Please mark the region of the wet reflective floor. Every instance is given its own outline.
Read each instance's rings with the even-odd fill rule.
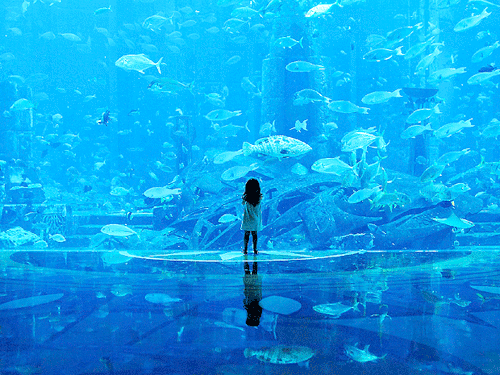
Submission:
[[[168,251],[87,251],[79,249],[0,251],[0,368],[2,374],[349,374],[497,374],[500,367],[500,342],[497,338],[500,324],[500,252],[495,248],[475,248],[432,251],[263,251],[256,256],[221,250],[180,252]]]

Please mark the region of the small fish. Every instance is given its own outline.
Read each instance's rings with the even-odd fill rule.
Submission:
[[[262,136],[266,137],[272,135],[272,134],[277,132],[275,124],[275,120],[271,123],[272,122],[267,122],[261,125],[259,132],[259,135]]]
[[[430,124],[428,124],[424,126],[422,125],[414,125],[410,126],[401,133],[401,138],[403,139],[407,139],[414,138],[426,131],[430,131],[434,130],[432,129]]]
[[[101,125],[103,124],[107,126],[109,121],[110,121],[110,112],[111,111],[107,110],[102,114],[101,119],[100,118],[97,122],[97,124]]]
[[[369,108],[364,107],[360,107],[356,105],[349,101],[332,101],[328,104],[328,108],[333,111],[346,114],[353,113],[368,114]]]
[[[307,121],[308,121],[307,119],[302,122],[298,120],[296,120],[295,125],[294,127],[290,128],[290,130],[294,129],[298,132],[300,133],[302,129],[307,131]]]
[[[285,67],[287,71],[294,72],[309,72],[321,70],[325,70],[325,67],[321,65],[314,64],[304,61],[296,61],[290,63]]]
[[[111,12],[111,6],[107,7],[100,8],[94,11],[94,15],[100,15],[105,14]]]
[[[488,17],[491,13],[492,12],[487,12],[488,7],[487,9],[486,7],[482,12],[482,13],[477,15],[473,15],[470,17],[465,18],[460,21],[455,25],[454,30],[456,32],[460,32],[471,28],[479,24],[484,18]]]
[[[210,112],[205,116],[206,119],[212,122],[219,121],[225,121],[233,117],[239,116],[243,113],[239,110],[235,111],[232,111],[224,109],[218,109]]]
[[[303,49],[302,40],[303,42],[303,37],[298,41],[289,36],[285,37],[282,37],[277,39],[274,43],[275,46],[278,46],[284,48],[291,48],[296,45],[299,44]]]
[[[63,235],[59,234],[55,234],[53,235],[49,235],[49,238],[54,241],[60,243],[65,242],[66,240],[66,239]]]
[[[385,48],[380,48],[372,50],[366,53],[363,57],[364,60],[378,62],[388,60],[394,56],[397,55],[397,56],[401,56],[405,55],[401,51],[403,47],[401,46],[393,50]]]
[[[308,173],[308,169],[303,165],[299,163],[297,163],[293,165],[290,171],[295,174],[301,176],[305,175]]]
[[[129,111],[128,116],[136,116],[140,115],[140,110],[138,109],[133,109]]]
[[[108,224],[101,228],[101,232],[110,236],[125,237],[126,237],[133,235],[137,235],[137,232],[136,232],[128,227],[123,225],[117,224]]]
[[[10,108],[10,111],[21,111],[34,108],[35,106],[34,104],[27,99],[23,98],[21,99],[19,99],[12,104]]]
[[[342,7],[339,0],[338,0],[334,3],[330,4],[319,4],[308,10],[305,15],[306,18],[314,18],[318,17],[323,16],[330,13],[332,10],[333,6]]]
[[[225,171],[221,174],[221,179],[225,181],[233,181],[243,177],[247,175],[249,172],[259,168],[257,163],[254,163],[248,166],[242,166],[238,165],[230,168]]]
[[[364,96],[361,100],[364,104],[370,105],[377,104],[381,104],[387,102],[392,98],[397,97],[402,97],[401,93],[399,92],[403,89],[398,89],[392,92],[384,91],[378,91],[370,93]]]
[[[430,166],[422,173],[422,174],[420,178],[420,182],[425,183],[433,181],[441,175],[446,165],[434,164]]]
[[[346,172],[350,172],[355,173],[354,168],[349,165],[341,160],[339,156],[335,158],[325,158],[315,161],[311,167],[312,170],[318,172],[318,173],[333,174],[340,176],[344,175]]]

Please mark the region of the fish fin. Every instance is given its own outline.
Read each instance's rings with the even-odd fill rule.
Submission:
[[[163,58],[164,57],[161,57],[156,64],[155,63],[157,69],[159,73],[159,74],[163,74],[161,72],[160,65]]]
[[[244,354],[245,358],[248,358],[254,355],[254,354],[250,348],[246,348],[244,351]]]
[[[242,146],[242,151],[244,156],[249,156],[252,152],[252,145],[250,143],[246,142],[244,142]]]

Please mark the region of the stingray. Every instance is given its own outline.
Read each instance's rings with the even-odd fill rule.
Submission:
[[[464,219],[462,219],[456,216],[454,212],[447,218],[433,218],[433,220],[446,225],[460,229],[466,229],[470,228],[474,226],[474,223]]]
[[[259,304],[264,309],[276,313],[284,315],[288,315],[300,310],[301,306],[299,302],[289,298],[278,296],[270,296],[261,300]]]
[[[62,293],[56,293],[58,294],[53,294],[36,296],[25,298],[13,300],[2,304],[0,304],[0,310],[17,309],[17,308],[32,307],[43,304],[49,303],[59,299],[65,295]]]

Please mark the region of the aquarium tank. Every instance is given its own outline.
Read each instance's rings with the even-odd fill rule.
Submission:
[[[0,10],[0,375],[143,375],[367,375],[496,375],[500,374],[500,200],[500,76],[500,0],[2,0]]]

